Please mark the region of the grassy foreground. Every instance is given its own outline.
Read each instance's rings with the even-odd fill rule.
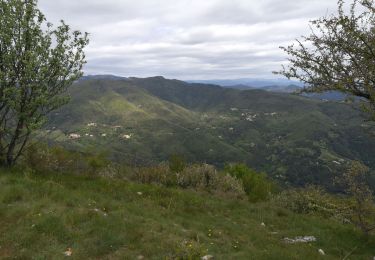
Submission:
[[[198,259],[205,255],[212,255],[217,259],[341,259],[372,259],[375,255],[375,241],[374,237],[367,240],[350,225],[343,225],[335,221],[312,216],[298,215],[278,207],[272,202],[252,204],[246,201],[218,197],[205,193],[146,185],[142,185],[120,180],[68,175],[39,175],[19,172],[0,171],[0,259],[62,259],[66,258],[77,259]],[[318,241],[305,244],[285,244],[283,237],[315,236]],[[70,257],[63,255],[69,247],[72,253]],[[319,248],[325,251],[325,257],[318,253]]]

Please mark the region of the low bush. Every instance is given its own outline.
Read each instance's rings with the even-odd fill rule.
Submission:
[[[99,173],[110,166],[111,163],[110,162],[107,158],[105,154],[101,153],[103,154],[97,154],[91,155],[84,159],[86,160],[88,165],[90,168],[91,172],[95,173]]]
[[[276,185],[272,181],[268,179],[267,175],[263,173],[259,173],[243,164],[236,164],[232,165],[228,165],[225,169],[224,172],[237,179],[242,181],[243,187],[250,201],[255,202],[264,201],[270,198],[272,194],[276,191]]]
[[[173,186],[185,189],[189,189],[202,190],[215,193],[220,193],[231,194],[240,197],[245,194],[243,189],[242,182],[229,175],[217,171],[213,166],[205,164],[199,165],[193,165],[185,167],[181,172],[175,172],[171,170],[168,164],[161,164],[153,167],[147,167],[135,169],[130,177],[131,180],[137,181],[142,183],[163,185],[168,187]]]
[[[181,156],[175,154],[170,157],[168,162],[169,164],[169,168],[171,171],[176,173],[179,172],[183,171],[187,166],[185,159]]]
[[[244,195],[244,190],[241,182],[231,176],[227,174],[218,172],[213,166],[205,164],[200,165],[193,165],[184,169],[184,170],[177,174],[177,181],[179,186],[183,188],[192,188],[211,191],[216,192],[228,193],[235,194],[240,196]]]
[[[68,151],[62,147],[58,146],[50,147],[45,144],[34,144],[27,149],[24,155],[23,162],[28,167],[35,171],[40,172],[65,172],[69,171],[73,169],[79,168],[79,166],[83,161],[81,155],[77,153]]]
[[[274,198],[276,204],[284,208],[286,208],[296,213],[302,214],[306,214],[319,215],[325,217],[330,217],[338,219],[345,222],[349,221],[345,211],[351,205],[347,205],[348,201],[343,198],[338,197],[330,194],[323,190],[322,188],[314,186],[310,186],[305,188],[288,190],[283,192]]]
[[[193,165],[184,169],[182,172],[177,173],[177,181],[179,186],[183,188],[199,188],[208,190],[214,188],[216,183],[216,179],[220,178],[214,166],[209,165],[205,164],[202,165]]]
[[[220,172],[213,166],[205,164],[201,164],[187,165],[181,156],[172,156],[167,163],[162,163],[156,166],[136,168],[130,168],[116,165],[107,160],[105,154],[94,154],[73,152],[59,146],[51,147],[44,144],[35,144],[26,151],[23,162],[27,166],[32,170],[38,172],[68,173],[77,174],[87,174],[91,176],[98,176],[114,178],[124,178],[146,184],[154,184],[169,187],[179,187],[185,189],[192,189],[205,191],[217,194],[224,194],[242,198],[247,196],[251,202],[260,201],[268,199],[274,190],[274,184],[267,178],[265,174],[258,173],[244,165],[234,165],[226,167],[224,171]]]
[[[296,213],[303,214],[308,214],[321,216],[327,218],[333,218],[345,223],[352,223],[358,228],[367,236],[375,230],[375,206],[373,194],[366,181],[366,175],[368,171],[367,167],[358,162],[352,162],[347,170],[337,182],[344,194],[330,194],[321,188],[313,186],[301,189],[294,189],[285,191],[275,198],[276,204],[289,209]]]
[[[133,169],[133,173],[130,175],[130,179],[136,181],[147,184],[157,184],[165,186],[173,186],[177,185],[177,177],[176,173],[172,172],[170,168],[167,164],[162,163],[162,164],[156,166]]]
[[[86,154],[70,151],[60,146],[53,146],[51,147],[46,144],[36,143],[27,148],[22,159],[21,164],[36,172],[42,173],[43,172],[64,173],[87,174],[97,174],[101,175],[103,171],[107,172],[110,166],[110,162],[104,154]]]

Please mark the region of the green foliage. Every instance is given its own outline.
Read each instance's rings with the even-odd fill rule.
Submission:
[[[352,222],[356,224],[365,234],[375,230],[375,204],[373,194],[373,192],[368,185],[367,180],[367,175],[369,171],[368,167],[357,161],[354,161],[343,175],[337,182],[344,186],[346,193],[350,196],[351,202],[351,206],[347,210]]]
[[[184,188],[195,187],[207,189],[212,189],[215,183],[215,180],[218,175],[218,173],[214,167],[210,165],[202,164],[204,165],[193,165],[183,171],[179,174],[178,175],[178,185]]]
[[[218,172],[215,167],[207,164],[203,164],[201,165],[193,165],[186,168],[181,172],[177,174],[177,183],[179,187],[186,188],[193,188],[211,191],[211,192],[227,194],[232,194],[241,198],[244,194],[244,190],[241,182],[230,176],[226,174]]]
[[[347,199],[336,197],[328,193],[321,188],[316,186],[309,186],[305,188],[287,190],[281,193],[273,199],[275,204],[299,214],[303,214],[318,215],[327,218],[332,218],[337,220],[341,222],[349,222],[348,215],[344,212],[348,207],[349,200]]]
[[[204,85],[189,85],[182,81],[152,78],[120,80],[82,78],[70,88],[71,102],[50,116],[48,123],[38,136],[39,140],[47,140],[51,143],[62,145],[70,150],[83,151],[95,151],[102,149],[109,152],[108,156],[117,163],[141,167],[160,163],[166,161],[170,155],[176,153],[185,159],[187,163],[207,163],[221,169],[228,163],[244,162],[249,166],[269,174],[279,183],[302,188],[305,184],[322,185],[330,191],[335,191],[331,180],[342,173],[342,167],[346,161],[355,159],[363,161],[371,168],[375,168],[375,138],[370,138],[369,131],[370,123],[364,123],[361,111],[346,104],[313,100],[293,95],[273,93],[262,91],[241,91]],[[244,115],[257,115],[253,122],[247,121]],[[74,139],[68,138],[71,133],[79,134],[82,138]],[[96,122],[96,127],[87,125]],[[235,107],[239,111],[231,111]],[[126,134],[130,139],[123,138]],[[101,137],[104,132],[107,137]]]
[[[370,236],[368,242],[350,223],[346,225],[315,214],[303,215],[295,213],[272,201],[261,203],[253,203],[235,198],[213,196],[208,193],[136,183],[120,178],[112,179],[97,177],[90,178],[75,174],[38,174],[21,170],[0,170],[0,234],[0,259],[61,259],[65,257],[64,252],[71,247],[72,259],[177,259],[199,259],[208,254],[220,259],[319,259],[318,247],[326,252],[326,259],[343,259],[351,251],[350,259],[371,259],[374,255],[375,238]],[[283,238],[292,237],[311,234],[319,241],[307,244],[291,245],[285,244]],[[359,250],[352,250],[360,244]]]
[[[90,176],[99,176],[113,178],[125,178],[142,183],[160,185],[167,187],[179,187],[185,189],[192,189],[215,193],[216,194],[226,196],[232,196],[242,198],[244,194],[242,182],[231,176],[217,171],[215,167],[207,164],[200,164],[185,166],[183,170],[178,172],[171,170],[170,163],[162,163],[156,166],[136,168],[125,167],[113,163],[109,161],[105,153],[95,154],[86,154],[68,150],[60,146],[51,146],[37,143],[27,149],[21,165],[27,167],[33,171],[41,173],[46,172],[52,173],[77,174],[86,174]]]
[[[142,183],[163,185],[168,187],[177,185],[177,175],[176,173],[171,171],[169,166],[165,164],[161,164],[157,166],[139,168],[134,170],[133,176],[130,178],[133,180],[138,181]]]
[[[76,172],[77,171],[83,169],[80,167],[84,160],[82,155],[77,152],[71,152],[60,146],[56,146],[50,147],[48,145],[41,143],[35,143],[29,146],[26,150],[23,158],[23,162],[26,166],[35,171],[40,172],[55,172],[60,173],[72,171]]]
[[[26,149],[21,165],[22,166],[27,167],[34,171],[42,173],[44,172],[84,174],[95,175],[102,175],[108,177],[113,177],[115,174],[115,170],[111,168],[111,164],[105,153],[95,154],[86,153],[86,154],[68,150],[61,146],[49,146],[43,143],[35,143]]]
[[[272,181],[267,178],[266,174],[262,173],[259,173],[243,164],[236,164],[234,165],[229,165],[225,168],[225,172],[238,179],[242,181],[244,190],[248,196],[249,200],[253,202],[263,201],[269,199],[271,195],[275,190],[275,185]]]
[[[110,162],[105,154],[95,154],[97,155],[92,155],[87,158],[87,162],[92,172],[97,173],[110,165]]]
[[[173,172],[167,164],[161,164],[157,166],[134,169],[134,173],[131,177],[131,179],[142,183],[162,185],[168,187],[179,187],[185,189],[192,189],[211,192],[217,194],[227,196],[234,196],[239,198],[243,198],[244,192],[242,182],[229,175],[218,172],[215,167],[207,164],[186,166],[181,172]]]
[[[306,84],[306,91],[314,92],[331,91],[339,91],[365,99],[363,103],[364,111],[369,113],[370,117],[375,120],[375,88],[374,73],[375,67],[374,63],[375,55],[374,47],[375,33],[374,27],[375,21],[375,3],[371,0],[351,0],[350,8],[346,8],[346,1],[342,0],[338,0],[338,13],[326,16],[311,22],[311,34],[303,38],[303,40],[298,40],[296,44],[282,48],[289,56],[290,66],[284,67],[280,73],[289,78],[296,78]]]
[[[346,191],[345,196],[335,196],[326,192],[321,187],[312,186],[302,189],[287,190],[274,198],[275,203],[296,213],[301,214],[319,215],[323,217],[336,219],[342,223],[352,223],[366,235],[375,230],[375,206],[373,193],[366,182],[366,175],[369,169],[361,163],[354,161],[343,175],[335,181],[340,185],[340,190]]]
[[[180,172],[184,170],[186,166],[186,162],[184,158],[181,156],[174,154],[169,159],[169,167],[171,171],[176,173]]]
[[[43,125],[48,113],[66,103],[68,99],[64,94],[69,86],[82,75],[82,67],[85,62],[84,48],[88,43],[88,36],[78,31],[71,31],[70,27],[63,22],[57,28],[53,28],[52,24],[47,22],[45,17],[37,7],[37,0],[11,0],[0,2],[0,116],[0,166],[12,166],[20,156],[28,143],[31,133]]]
[[[184,259],[188,260],[199,259],[203,257],[207,252],[203,245],[196,241],[187,241],[185,240],[175,246],[175,251],[170,259]],[[168,256],[167,259],[169,259]]]

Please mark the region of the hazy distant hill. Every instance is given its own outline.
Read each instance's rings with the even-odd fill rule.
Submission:
[[[239,90],[204,84],[192,84],[176,80],[168,80],[161,77],[156,77],[143,79],[131,78],[86,77],[75,84],[71,90],[72,102],[51,116],[51,121],[41,136],[50,140],[75,149],[105,151],[115,160],[135,164],[153,164],[167,159],[171,154],[181,154],[190,162],[206,162],[220,166],[232,162],[244,162],[253,167],[266,171],[279,180],[297,185],[308,183],[327,183],[332,176],[341,172],[342,165],[349,159],[359,159],[371,166],[375,167],[375,140],[368,138],[370,125],[364,123],[359,111],[346,104],[310,99],[294,95],[256,90]]]
[[[337,101],[343,101],[349,98],[350,98],[349,95],[336,91],[326,91],[328,92],[318,93],[304,93],[303,95],[310,98],[322,100]],[[355,97],[351,97],[353,98],[358,100],[359,99]]]
[[[128,79],[125,77],[117,76],[108,74],[106,75],[88,75],[80,78],[79,81],[94,80],[124,80]]]
[[[302,83],[295,81],[283,79],[231,79],[229,80],[193,80],[188,82],[192,83],[213,84],[218,85],[224,87],[239,89],[245,90],[256,89],[261,89],[269,91],[291,93],[302,88]]]

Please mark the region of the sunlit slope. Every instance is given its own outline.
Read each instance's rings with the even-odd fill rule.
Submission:
[[[365,123],[360,110],[348,104],[337,102],[325,102],[289,94],[275,93],[258,90],[243,91],[202,84],[190,84],[180,81],[156,77],[144,79],[131,78],[122,80],[104,79],[93,79],[83,80],[75,84],[70,93],[72,98],[71,102],[51,116],[51,121],[42,135],[49,140],[77,149],[107,152],[114,160],[134,164],[151,164],[166,160],[172,154],[181,154],[190,162],[206,162],[220,166],[232,162],[244,162],[251,166],[265,171],[284,182],[299,185],[307,183],[330,183],[331,177],[342,171],[342,165],[348,160],[358,159],[371,166],[375,166],[375,139],[370,137],[371,129],[369,124]]]
[[[374,254],[374,237],[367,240],[351,225],[341,223],[337,220],[311,215],[300,215],[279,207],[276,203],[268,202],[254,204],[247,201],[222,197],[216,197],[208,193],[138,184],[118,179],[108,179],[79,176],[71,174],[26,174],[22,172],[1,172],[0,173],[0,233],[0,259],[67,259],[66,253],[70,254],[72,259],[197,259],[210,254],[217,259],[342,259],[349,254],[351,259],[371,259]],[[284,238],[294,238],[298,236],[314,236],[318,241],[309,243],[289,244],[285,242]],[[326,252],[324,257],[319,252],[319,248]]]

